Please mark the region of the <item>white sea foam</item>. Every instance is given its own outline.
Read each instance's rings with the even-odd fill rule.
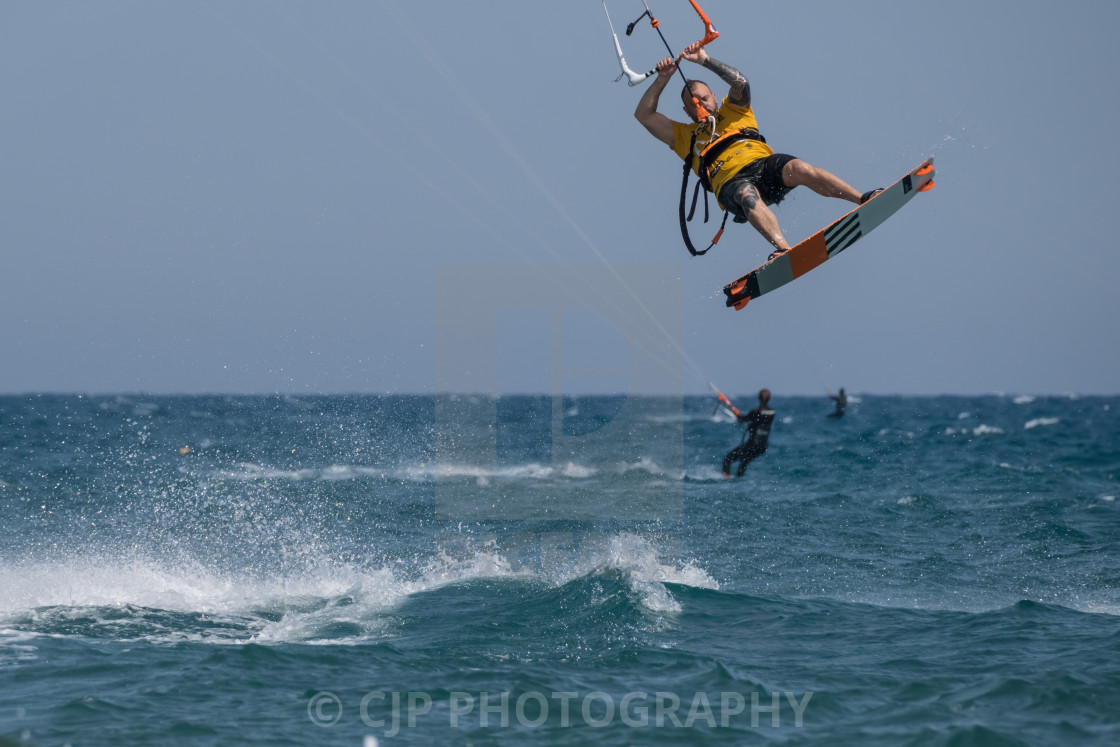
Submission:
[[[241,463],[234,467],[214,471],[210,476],[215,479],[237,481],[275,480],[304,481],[312,480],[335,481],[365,479],[370,477],[385,478],[386,470],[378,468],[346,465],[331,465],[320,468],[306,468],[295,470],[287,470],[269,467],[252,463]]]
[[[595,469],[577,464],[573,462],[568,462],[557,471],[561,476],[577,479],[582,479],[594,476],[598,472]]]
[[[563,582],[604,569],[614,570],[622,573],[631,589],[638,597],[642,605],[655,612],[681,612],[680,604],[663,584],[674,583],[699,588],[718,589],[718,583],[703,570],[688,562],[673,564],[666,562],[656,544],[647,537],[630,533],[621,533],[608,538],[600,550],[593,546],[581,552],[581,556],[571,568],[567,578],[560,576],[555,580]]]
[[[489,466],[454,464],[426,464],[414,465],[398,471],[393,475],[401,478],[416,481],[424,481],[444,479],[469,478],[481,481],[488,481],[494,479],[523,480],[538,480],[560,477],[575,479],[584,479],[598,474],[596,469],[572,462],[568,462],[558,467],[536,463],[502,466]]]
[[[599,535],[582,544],[525,561],[521,551],[537,543],[514,542],[503,547],[492,538],[463,535],[464,545],[411,563],[369,568],[324,557],[307,557],[305,566],[264,575],[257,569],[242,572],[218,571],[193,560],[82,558],[0,567],[0,576],[10,580],[0,603],[0,623],[11,625],[13,619],[81,620],[81,625],[99,625],[115,630],[121,625],[121,614],[105,610],[125,610],[133,631],[123,635],[158,641],[192,640],[214,643],[274,642],[287,641],[340,644],[391,635],[391,618],[385,614],[415,595],[452,583],[495,578],[526,580],[556,586],[606,571],[619,572],[641,604],[653,612],[678,612],[681,606],[664,584],[673,583],[702,588],[719,588],[709,574],[691,563],[666,558],[656,541],[636,534]],[[162,612],[205,617],[190,624],[160,622]]]
[[[635,462],[619,465],[617,469],[617,474],[626,474],[635,471],[643,471],[656,476],[661,476],[666,474],[666,470],[656,462],[643,456]]]
[[[1006,431],[998,427],[985,424],[981,424],[971,429],[947,427],[944,431],[944,435],[951,436],[959,434],[966,435],[970,433],[975,436],[1001,435]]]
[[[1039,418],[1033,419],[1025,423],[1024,428],[1027,429],[1031,429],[1042,426],[1047,426],[1056,424],[1060,422],[1059,418],[1053,417],[1045,417],[1043,418]]]
[[[690,467],[683,475],[683,479],[701,481],[721,482],[726,479],[719,468],[713,464],[704,464]]]
[[[344,465],[331,465],[326,467],[291,470],[279,469],[251,463],[241,463],[235,467],[213,471],[210,476],[215,479],[248,482],[260,480],[320,481],[337,481],[391,478],[422,482],[443,479],[470,478],[481,482],[496,479],[528,479],[535,480],[559,477],[574,479],[584,479],[594,476],[599,470],[574,462],[568,462],[562,465],[554,466],[532,463],[494,467],[445,463],[433,464],[420,463],[402,468],[390,468]]]
[[[37,647],[33,645],[38,635],[31,632],[5,628],[0,628],[0,666],[18,661],[32,660],[37,658]]]
[[[1020,405],[1029,404],[1034,402],[1036,398],[1030,395],[1020,395],[1013,398],[1014,404]]]
[[[719,586],[705,571],[688,562],[674,562],[663,559],[656,543],[641,535],[623,533],[612,536],[600,536],[579,546],[526,561],[520,557],[521,543],[503,545],[492,538],[463,535],[463,546],[449,547],[428,559],[413,578],[403,579],[389,569],[364,574],[360,582],[347,591],[355,604],[344,608],[331,607],[307,612],[287,612],[279,622],[267,624],[253,639],[259,641],[296,640],[316,643],[316,632],[328,625],[350,622],[367,629],[367,634],[386,634],[383,625],[371,627],[370,622],[380,620],[379,615],[411,596],[451,584],[484,579],[518,579],[561,586],[581,578],[609,571],[620,572],[640,603],[652,612],[680,612],[681,606],[664,584],[669,583],[715,589]],[[332,638],[322,642],[336,644],[344,641]]]
[[[130,610],[138,620],[139,637],[151,640],[197,640],[215,643],[242,643],[250,641],[346,642],[334,635],[324,638],[322,630],[348,624],[357,631],[356,640],[382,635],[386,623],[379,615],[413,594],[472,574],[403,578],[392,568],[367,569],[347,564],[333,564],[323,558],[305,568],[264,577],[254,574],[216,572],[191,561],[168,563],[157,559],[107,560],[74,559],[70,561],[0,569],[0,575],[16,579],[0,610],[0,620],[29,616],[33,619],[81,618],[84,623],[118,627],[120,613],[105,614],[104,610]],[[166,626],[152,619],[151,611],[204,615],[213,623],[187,629]],[[501,571],[501,563],[489,563],[481,555],[473,565],[474,575],[484,575],[489,566]]]
[[[210,571],[197,562],[179,561],[173,564],[154,559],[136,558],[131,559],[75,558],[68,560],[4,568],[1,574],[10,579],[1,614],[44,607],[116,607],[129,605],[181,612],[217,613],[226,612],[262,602],[269,598],[297,593],[327,594],[335,587],[301,578],[292,579],[303,589],[294,589],[288,579],[276,579],[262,582],[228,576]]]

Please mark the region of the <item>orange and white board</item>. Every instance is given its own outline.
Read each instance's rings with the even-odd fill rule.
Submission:
[[[724,287],[727,306],[740,310],[752,299],[774,290],[803,275],[843,251],[883,222],[920,192],[928,191],[935,185],[933,163],[931,158],[874,197],[792,248]]]

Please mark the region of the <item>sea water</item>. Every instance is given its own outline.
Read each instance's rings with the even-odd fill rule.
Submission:
[[[36,745],[226,745],[633,744],[1024,745],[1120,745],[1120,397],[857,397],[838,420],[827,397],[776,396],[771,446],[739,479],[721,477],[719,460],[739,442],[741,427],[704,397],[280,397],[0,396],[0,738]]]

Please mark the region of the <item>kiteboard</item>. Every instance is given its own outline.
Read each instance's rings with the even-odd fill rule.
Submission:
[[[825,228],[747,274],[725,286],[726,306],[741,311],[750,300],[770,292],[803,275],[846,249],[883,222],[919,193],[935,187],[933,162],[932,157],[908,174]]]

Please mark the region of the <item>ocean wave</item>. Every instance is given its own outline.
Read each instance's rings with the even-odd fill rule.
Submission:
[[[331,465],[320,468],[305,468],[293,470],[269,467],[252,463],[241,463],[235,468],[229,468],[212,471],[209,476],[214,479],[235,481],[280,480],[298,481],[315,480],[332,481],[362,479],[373,477],[385,478],[387,472],[382,469],[344,465]]]
[[[1060,419],[1055,417],[1044,417],[1032,419],[1025,423],[1024,429],[1031,429],[1042,426],[1047,426],[1056,424],[1060,422]]]
[[[0,610],[0,625],[19,634],[45,634],[122,640],[191,641],[237,644],[253,642],[351,643],[392,636],[392,611],[407,600],[448,585],[499,579],[551,588],[613,574],[623,579],[638,604],[653,613],[677,613],[682,609],[665,584],[716,589],[719,584],[694,563],[668,558],[656,539],[629,533],[587,537],[578,546],[540,550],[528,561],[524,557],[525,544],[464,535],[461,545],[447,547],[426,559],[371,568],[319,558],[306,558],[306,566],[264,575],[258,572],[219,572],[196,560],[78,558],[45,564],[29,564],[0,568],[0,575],[14,580]]]
[[[645,606],[655,611],[681,611],[663,585],[669,583],[702,588],[718,588],[718,583],[706,572],[691,562],[668,559],[658,541],[642,535],[624,532],[612,535],[587,535],[576,546],[538,549],[527,565],[524,561],[512,562],[506,555],[520,556],[517,547],[501,548],[491,545],[476,549],[461,560],[454,560],[452,555],[445,553],[434,559],[425,577],[439,579],[441,583],[481,577],[480,570],[488,576],[522,576],[544,581],[553,586],[560,586],[578,579],[592,577],[607,572],[618,572],[626,578]]]
[[[616,474],[623,475],[636,471],[646,472],[651,475],[660,477],[668,475],[670,473],[655,461],[645,457],[643,457],[634,462],[621,464],[616,468]]]
[[[9,668],[28,662],[36,660],[38,656],[37,652],[38,648],[34,643],[39,634],[27,631],[5,628],[0,628],[0,668]]]
[[[251,463],[243,463],[234,468],[218,469],[209,474],[210,479],[250,482],[264,480],[307,481],[342,481],[389,478],[420,482],[444,479],[468,478],[483,482],[493,479],[547,479],[557,477],[573,479],[584,479],[595,476],[599,470],[572,462],[554,466],[531,463],[498,467],[486,467],[475,465],[447,464],[421,464],[400,468],[387,468],[347,465],[331,465],[324,467],[293,469],[282,469]]]
[[[394,477],[411,481],[425,482],[433,480],[467,478],[475,480],[482,484],[494,479],[521,480],[542,480],[554,478],[583,479],[592,477],[599,473],[597,469],[573,462],[568,462],[558,466],[534,463],[496,467],[461,464],[419,464],[397,470],[393,473]]]
[[[605,469],[570,461],[565,463],[552,465],[535,462],[500,466],[442,463],[423,463],[391,468],[344,465],[295,469],[284,469],[252,463],[242,463],[233,468],[213,470],[207,476],[211,479],[221,481],[249,482],[275,480],[296,482],[335,481],[348,481],[374,479],[391,479],[422,483],[443,480],[470,479],[484,486],[495,480],[522,480],[533,481],[563,479],[570,480],[586,480],[600,475]],[[705,470],[689,473],[680,469],[670,469],[650,458],[642,457],[635,461],[618,464],[606,471],[618,475],[626,475],[635,472],[676,481],[716,479],[722,477],[716,472],[711,474]]]
[[[572,461],[554,466],[535,462],[497,467],[463,464],[418,464],[395,468],[384,468],[341,465],[293,470],[281,469],[246,462],[235,468],[214,470],[207,475],[210,479],[221,481],[248,482],[275,480],[298,482],[372,480],[388,479],[422,483],[444,480],[469,479],[484,487],[495,480],[519,481],[566,480],[586,480],[607,473],[620,476],[635,473],[644,473],[650,476],[675,481],[718,481],[724,479],[718,469],[706,465],[687,469],[669,468],[652,459],[643,457],[632,462],[620,463],[609,468],[589,466]],[[915,434],[908,432],[901,435],[912,439]]]

